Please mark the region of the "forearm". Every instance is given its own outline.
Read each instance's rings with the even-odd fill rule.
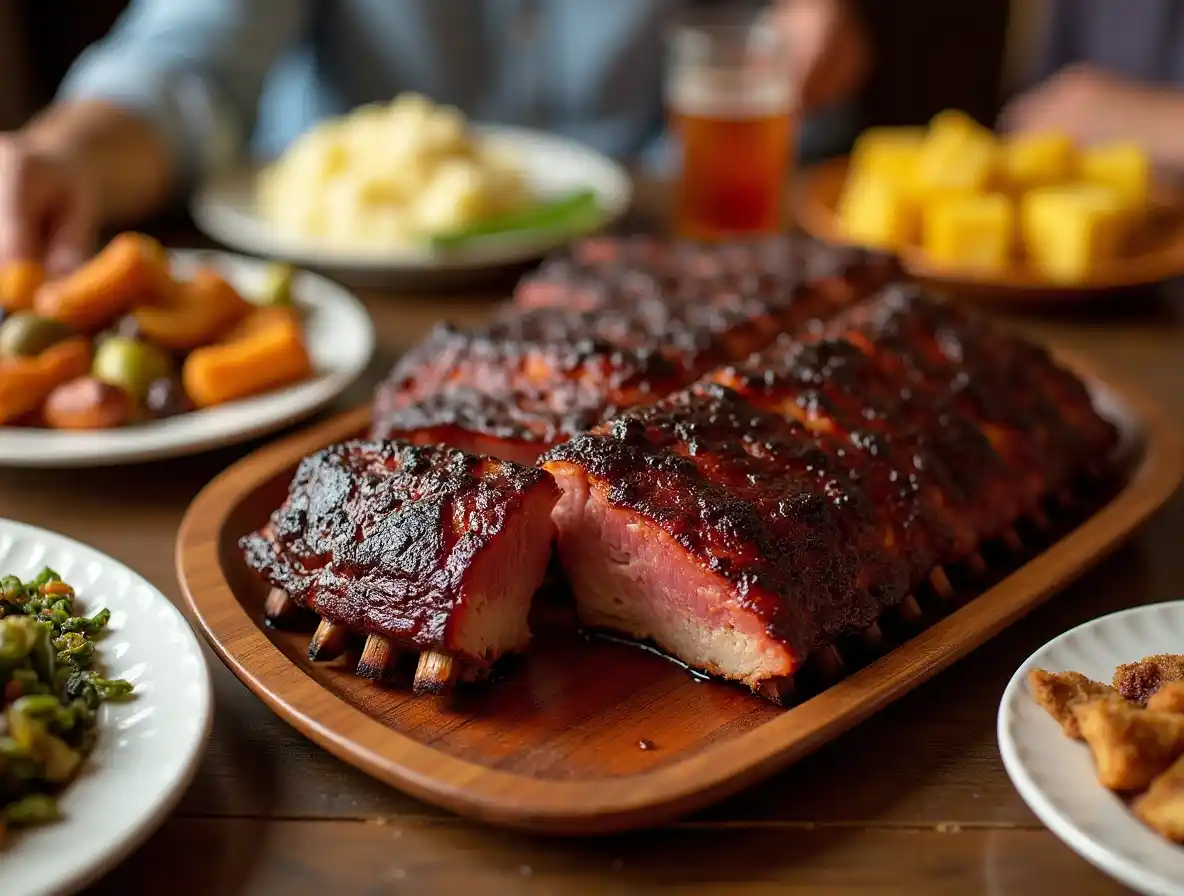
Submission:
[[[1156,164],[1179,172],[1184,171],[1184,91],[1178,89],[1160,88],[1145,88],[1142,95],[1125,116],[1116,116],[1114,120],[1117,126],[1114,133],[1110,136],[1112,140],[1132,141],[1138,143]]]
[[[92,189],[101,223],[114,226],[131,225],[161,208],[171,195],[176,175],[174,162],[157,133],[142,119],[111,104],[96,101],[66,101],[52,105],[26,126],[20,135],[35,149],[60,158],[77,169]]]

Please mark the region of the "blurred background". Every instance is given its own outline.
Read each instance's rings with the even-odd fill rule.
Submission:
[[[1000,108],[1007,69],[1008,30],[1010,14],[1020,28],[1041,4],[1034,2],[1010,3],[1005,0],[977,0],[965,4],[942,0],[861,0],[860,6],[876,48],[876,66],[858,101],[859,125],[922,124],[943,108],[958,107],[984,122],[992,122]],[[0,6],[0,130],[19,126],[35,111],[49,102],[70,64],[86,46],[103,36],[128,4],[119,0],[6,0]]]

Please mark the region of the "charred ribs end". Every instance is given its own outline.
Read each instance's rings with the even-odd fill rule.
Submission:
[[[556,509],[560,553],[583,623],[654,642],[686,663],[759,689],[765,680],[793,674],[812,651],[868,627],[883,610],[902,602],[938,563],[974,552],[980,539],[1003,533],[1037,490],[1043,495],[1097,461],[1113,444],[1114,428],[1096,413],[1082,384],[1036,347],[989,327],[961,310],[893,289],[835,323],[831,336],[811,345],[781,345],[736,368],[727,368],[650,407],[631,411],[548,453],[541,461],[565,492]]]
[[[315,611],[326,621],[361,634],[387,637],[395,647],[449,653],[464,661],[470,672],[484,670],[503,653],[523,650],[529,642],[527,618],[531,598],[544,578],[553,538],[552,511],[559,495],[554,481],[539,469],[475,456],[445,447],[356,441],[330,447],[302,461],[287,498],[262,530],[241,540],[247,563],[299,605]]]

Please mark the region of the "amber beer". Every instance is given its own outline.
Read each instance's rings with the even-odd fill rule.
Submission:
[[[795,93],[777,34],[755,25],[745,28],[736,26],[688,28],[675,33],[666,91],[671,127],[681,149],[681,167],[677,184],[676,227],[682,235],[703,239],[770,233],[782,230],[795,131]]]

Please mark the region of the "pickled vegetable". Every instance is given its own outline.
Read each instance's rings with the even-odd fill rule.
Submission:
[[[60,322],[40,317],[31,312],[20,312],[9,315],[0,326],[0,358],[11,358],[36,356],[51,346],[68,338],[72,335],[71,329]]]
[[[142,341],[115,336],[107,339],[100,344],[95,355],[92,373],[95,378],[109,384],[123,389],[138,402],[142,402],[146,396],[150,385],[154,380],[170,376],[173,370],[171,358],[159,348]]]
[[[274,306],[287,307],[293,304],[292,288],[294,277],[294,271],[290,265],[276,263],[268,266],[262,288],[250,296],[251,303],[264,307],[270,307]]]
[[[88,373],[91,363],[91,343],[84,337],[72,337],[47,349],[35,357],[16,359],[0,359],[0,423],[8,423],[38,410],[57,386]]]
[[[72,380],[57,387],[48,398],[43,411],[46,424],[52,428],[78,430],[106,429],[125,425],[135,417],[135,408],[131,396],[123,389],[88,376]]]
[[[170,377],[154,380],[148,390],[146,398],[146,405],[150,414],[157,418],[165,418],[182,414],[194,410],[194,404],[185,391],[181,382],[174,378]]]
[[[1,841],[6,827],[47,823],[60,817],[56,796],[75,775],[97,740],[97,710],[104,701],[131,699],[133,688],[129,681],[105,679],[95,664],[95,639],[108,623],[109,611],[103,610],[91,617],[76,615],[74,590],[48,568],[29,583],[10,575],[0,578],[0,835]]]

